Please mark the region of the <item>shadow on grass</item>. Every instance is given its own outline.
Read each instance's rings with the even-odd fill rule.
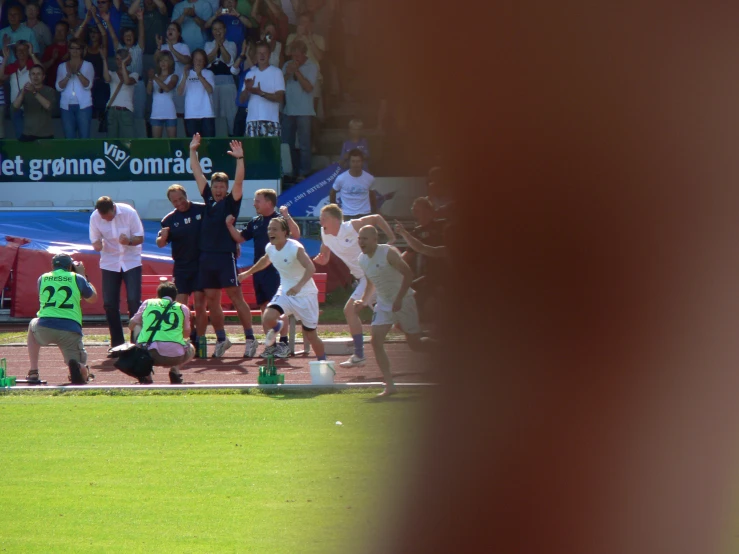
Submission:
[[[421,396],[417,394],[415,395],[410,395],[406,393],[397,393],[390,396],[380,397],[376,396],[372,398],[366,399],[363,402],[374,403],[404,402],[417,402],[421,400]]]

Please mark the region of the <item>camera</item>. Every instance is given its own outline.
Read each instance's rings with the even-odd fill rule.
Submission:
[[[221,11],[222,14],[228,14],[229,12],[229,10],[225,8],[224,7]]]
[[[265,37],[265,39],[267,42],[271,42],[272,40],[272,35],[270,34],[266,34]]]

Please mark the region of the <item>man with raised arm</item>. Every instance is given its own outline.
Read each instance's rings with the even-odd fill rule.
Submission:
[[[444,258],[448,257],[448,250],[446,244],[435,246],[425,244],[411,234],[401,223],[396,220],[395,223],[395,232],[400,235],[407,243],[409,248],[414,251],[425,256],[433,258]],[[451,224],[448,224],[444,230],[445,241]]]
[[[281,316],[293,316],[302,322],[303,334],[315,351],[318,360],[326,360],[324,346],[316,331],[319,317],[318,298],[318,289],[313,279],[315,266],[299,242],[288,238],[289,234],[288,222],[282,216],[271,220],[268,226],[269,243],[265,250],[265,254],[254,266],[239,275],[239,282],[271,265],[275,265],[280,277],[280,286],[264,312],[263,323],[266,335],[265,348],[272,346],[283,326]]]
[[[323,265],[327,264],[332,252],[346,264],[354,278],[358,283],[353,293],[345,305],[344,312],[354,342],[354,353],[350,359],[340,363],[341,367],[363,366],[366,360],[364,356],[362,323],[358,313],[362,308],[356,305],[356,301],[362,299],[367,283],[366,278],[358,263],[358,258],[361,252],[358,242],[358,231],[364,226],[370,225],[379,227],[388,238],[388,244],[392,244],[396,238],[390,226],[382,216],[378,214],[370,215],[344,222],[342,209],[336,204],[328,204],[322,208],[320,218],[322,245],[319,253],[313,260],[316,264]],[[374,297],[368,297],[369,307],[374,303]]]
[[[390,370],[390,363],[384,348],[385,337],[394,324],[398,325],[406,335],[409,347],[415,351],[427,351],[434,342],[429,339],[421,336],[421,330],[413,291],[410,287],[413,277],[413,273],[396,248],[386,244],[378,244],[378,234],[375,227],[368,225],[361,228],[358,234],[358,243],[362,253],[357,261],[367,279],[367,284],[362,298],[354,302],[359,309],[370,305],[372,296],[376,293],[376,302],[371,327],[371,342],[376,359],[385,379],[385,390],[377,396],[389,396],[397,391]]]
[[[216,333],[217,341],[213,357],[222,357],[231,344],[225,333],[223,312],[220,301],[222,288],[226,292],[237,312],[244,331],[246,344],[244,356],[251,358],[256,354],[257,344],[253,334],[251,312],[244,299],[238,280],[236,260],[237,245],[231,237],[225,222],[229,214],[238,218],[242,197],[242,191],[245,169],[242,145],[240,141],[234,140],[230,142],[231,151],[226,152],[236,159],[236,171],[231,192],[229,192],[229,176],[222,172],[213,172],[210,185],[202,172],[197,153],[201,139],[200,134],[196,132],[190,145],[190,160],[194,178],[205,204],[199,242],[200,252],[198,283],[204,290],[211,321]]]
[[[300,229],[296,222],[291,218],[285,206],[280,207],[280,213],[276,212],[277,194],[273,189],[260,189],[255,192],[254,199],[254,206],[257,216],[250,221],[243,230],[239,231],[234,227],[235,217],[227,216],[226,223],[232,238],[238,244],[253,239],[254,249],[253,263],[256,264],[265,254],[266,247],[269,243],[268,228],[269,222],[273,219],[281,216],[288,222],[290,238],[298,240],[300,236]],[[253,276],[253,284],[257,303],[263,313],[268,303],[275,295],[280,284],[279,274],[275,266],[271,265]],[[265,349],[262,354],[262,358],[273,355],[284,359],[290,355],[287,325],[283,325],[279,342]]]

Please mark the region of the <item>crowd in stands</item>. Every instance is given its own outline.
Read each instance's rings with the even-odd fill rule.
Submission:
[[[351,0],[0,0],[0,123],[9,117],[16,138],[29,141],[41,138],[62,138],[52,125],[52,118],[60,117],[64,138],[90,138],[93,126],[111,138],[135,138],[134,122],[145,121],[147,137],[175,137],[179,117],[183,122],[186,135],[216,136],[216,119],[224,119],[230,136],[281,136],[293,149],[295,178],[304,178],[310,169],[320,121],[324,114],[325,89],[338,93],[339,73],[327,55],[331,27],[351,19]],[[341,51],[352,57],[351,38]],[[0,138],[4,138],[4,125],[0,125]]]

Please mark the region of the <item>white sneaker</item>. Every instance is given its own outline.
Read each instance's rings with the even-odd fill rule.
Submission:
[[[346,368],[350,367],[361,366],[365,364],[367,358],[361,357],[361,358],[354,354],[350,359],[340,363],[340,367],[344,367]]]
[[[283,323],[280,320],[278,323],[277,329],[271,329],[267,332],[265,340],[265,347],[269,347],[275,344],[277,338],[282,328]]]
[[[244,357],[251,358],[255,356],[257,351],[258,343],[257,339],[246,339],[245,344],[245,348]]]
[[[265,347],[261,355],[262,358],[265,358],[269,356],[275,356],[276,354],[277,348],[276,344],[271,346]]]
[[[279,342],[275,344],[276,350],[275,356],[279,358],[288,358],[290,355],[290,347],[288,343],[284,342]]]
[[[220,341],[216,343],[214,351],[212,357],[217,358],[224,357],[225,352],[233,345],[227,337],[224,341]]]

